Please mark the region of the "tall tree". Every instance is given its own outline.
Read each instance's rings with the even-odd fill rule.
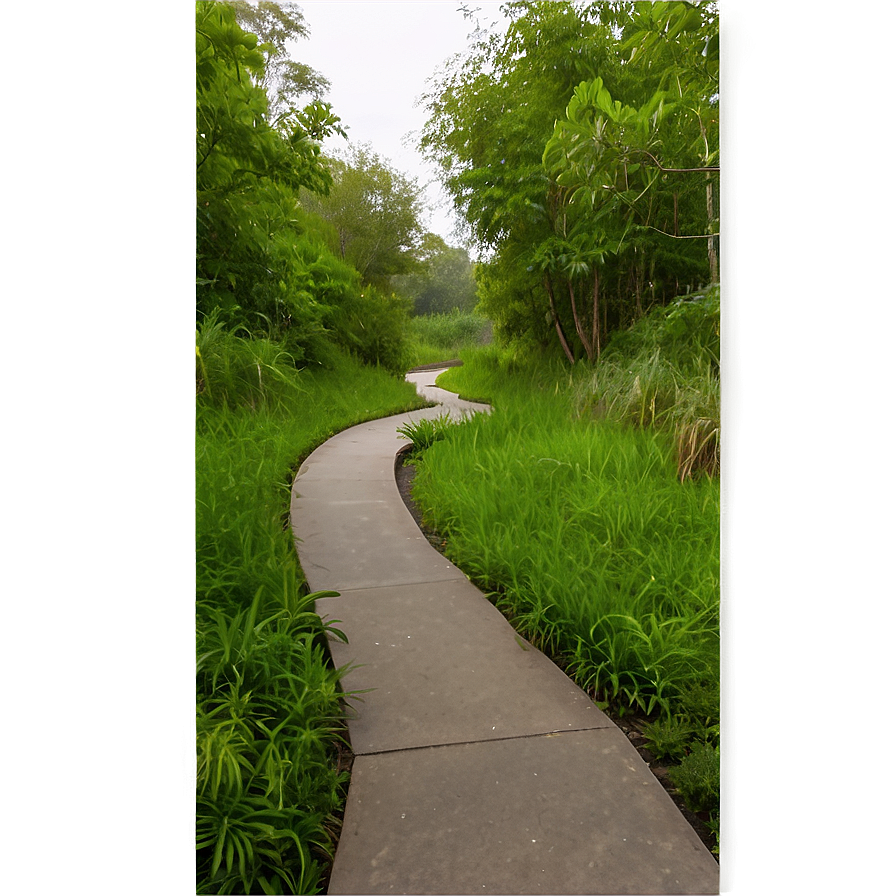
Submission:
[[[355,266],[365,282],[388,289],[391,276],[406,273],[414,268],[416,250],[423,233],[420,218],[422,213],[421,190],[416,181],[403,175],[375,153],[369,145],[350,146],[347,152],[331,160],[333,183],[327,195],[305,195],[303,200],[306,206],[332,225],[337,241],[334,250],[341,257]]]
[[[268,101],[264,90],[254,82],[262,77],[266,61],[255,36],[239,27],[232,5],[202,1],[196,5],[197,148],[196,163],[197,195],[197,311],[201,316],[217,306],[249,328],[294,323],[311,328],[319,327],[320,313],[312,293],[303,287],[310,254],[325,251],[321,240],[307,236],[315,229],[313,223],[295,211],[299,189],[326,192],[332,179],[320,149],[320,139],[338,129],[338,120],[327,105],[314,102],[273,127],[268,120]],[[308,241],[320,243],[319,249],[312,250]]]
[[[331,85],[324,76],[309,66],[290,57],[287,42],[308,38],[309,33],[300,5],[290,2],[279,3],[263,0],[253,3],[246,0],[228,0],[233,7],[239,24],[247,31],[257,35],[260,49],[265,58],[264,72],[256,76],[256,83],[267,92],[269,103],[269,117],[272,122],[293,109],[301,107],[307,100],[321,100]]]

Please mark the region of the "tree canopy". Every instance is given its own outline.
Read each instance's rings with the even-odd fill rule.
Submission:
[[[299,4],[288,2],[281,3],[268,0],[251,3],[246,0],[228,0],[234,11],[238,22],[245,30],[257,36],[260,50],[265,55],[265,68],[256,82],[265,89],[269,100],[269,115],[272,120],[296,107],[305,99],[322,100],[330,85],[324,76],[307,65],[291,58],[287,48],[287,41],[310,36]]]
[[[423,236],[417,255],[419,264],[412,273],[394,278],[395,289],[413,300],[415,313],[419,315],[448,313],[455,310],[472,311],[477,303],[476,284],[473,265],[466,249],[449,246],[439,235],[428,233]]]
[[[506,337],[560,345],[570,362],[581,356],[595,360],[610,331],[625,325],[654,303],[664,303],[687,286],[718,279],[718,19],[714,4],[699,6],[682,2],[605,3],[535,0],[514,0],[503,7],[511,19],[505,34],[479,32],[466,54],[455,57],[431,82],[425,101],[430,116],[421,136],[421,149],[439,166],[444,184],[474,239],[492,258],[479,269],[481,305]]]
[[[400,366],[404,322],[408,315],[407,304],[370,285],[403,268],[405,250],[416,240],[416,218],[406,219],[414,197],[399,176],[378,163],[372,165],[371,197],[378,189],[383,213],[379,223],[400,221],[403,229],[397,243],[381,243],[374,251],[358,236],[355,254],[333,251],[331,226],[303,205],[300,196],[325,197],[334,187],[337,202],[345,190],[347,165],[324,158],[320,144],[329,134],[344,134],[331,107],[317,96],[304,106],[290,105],[302,92],[279,89],[277,95],[284,106],[273,116],[267,88],[277,83],[282,43],[288,35],[304,33],[300,16],[294,9],[275,10],[276,4],[258,5],[201,2],[196,5],[197,149],[197,316],[202,319],[210,315],[245,334],[284,338],[295,359],[325,356],[332,345],[338,345],[373,363]],[[269,41],[265,44],[239,24],[238,14],[247,22],[259,15],[256,25]],[[404,216],[395,216],[395,197],[407,199]],[[304,92],[314,97],[319,81],[304,83]],[[371,175],[371,165],[361,171]]]
[[[364,282],[388,289],[391,277],[413,270],[417,250],[423,233],[420,219],[422,211],[421,190],[414,179],[407,178],[374,152],[369,145],[357,145],[329,160],[333,182],[327,194],[305,193],[303,203],[334,227],[338,240],[333,250],[359,271]]]

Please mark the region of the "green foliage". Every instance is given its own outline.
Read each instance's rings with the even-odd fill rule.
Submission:
[[[422,133],[421,146],[443,173],[443,181],[475,240],[491,251],[486,273],[480,277],[480,307],[494,320],[499,337],[533,347],[555,342],[569,362],[598,359],[610,333],[629,324],[653,304],[661,304],[691,285],[717,278],[717,248],[708,234],[717,233],[717,186],[705,180],[718,160],[718,21],[715,6],[678,3],[606,4],[518,0],[504,6],[512,21],[504,34],[477,32],[467,54],[458,57],[436,78],[425,100],[430,117]]]
[[[384,291],[388,290],[391,276],[408,272],[414,265],[415,250],[422,235],[420,189],[415,180],[408,179],[373,152],[369,145],[352,146],[344,155],[331,160],[333,183],[327,195],[303,194],[302,203],[331,224],[335,231],[337,241],[330,246],[333,252],[353,265],[360,272],[364,285],[374,284]]]
[[[447,314],[454,312],[472,312],[477,300],[474,268],[465,249],[449,247],[440,236],[429,233],[423,237],[418,254],[419,267],[415,272],[393,278],[393,285],[397,291],[412,298],[415,315]]]
[[[718,372],[720,361],[720,291],[717,286],[702,292],[680,297],[666,307],[656,308],[626,330],[615,333],[604,355],[604,360],[617,360],[625,362],[652,354],[659,350],[668,361],[684,373],[696,375],[708,370]]]
[[[448,428],[454,425],[448,415],[441,415],[435,419],[423,418],[415,422],[408,423],[398,428],[397,432],[411,441],[412,445],[410,452],[411,457],[417,457],[436,442],[445,438]]]
[[[295,359],[283,345],[264,338],[251,339],[225,328],[217,311],[213,311],[205,320],[196,333],[197,393],[206,401],[218,407],[232,407],[247,406],[254,409],[263,405],[277,405],[286,397],[294,397],[299,386],[295,376]]]
[[[716,475],[720,468],[720,409],[719,350],[720,318],[719,289],[715,288],[700,295],[682,297],[667,307],[658,307],[626,331],[617,332],[590,378],[583,380],[579,387],[579,401],[582,412],[598,418],[609,418],[640,426],[659,426],[675,434],[679,476],[685,478],[698,472]]]
[[[308,31],[301,8],[295,3],[264,0],[253,4],[244,0],[228,0],[235,10],[237,21],[247,30],[259,38],[259,49],[265,56],[264,74],[256,82],[265,89],[269,100],[269,117],[272,121],[282,114],[287,114],[306,95],[318,101],[330,86],[328,80],[307,65],[289,58],[287,43],[298,38],[308,38]]]
[[[414,493],[429,523],[448,537],[448,555],[486,590],[495,592],[497,602],[524,635],[560,658],[579,683],[616,707],[669,717],[683,713],[685,696],[701,683],[718,681],[719,483],[704,479],[682,484],[677,480],[674,444],[663,432],[591,421],[576,414],[576,392],[587,377],[587,368],[570,373],[487,349],[464,356],[465,364],[442,375],[438,384],[493,401],[494,413],[452,429],[421,457]]]
[[[658,760],[669,760],[680,762],[687,753],[689,745],[697,731],[693,723],[683,715],[677,715],[670,718],[662,718],[645,725],[642,731],[651,751]]]
[[[401,373],[407,368],[407,334],[410,310],[408,301],[394,293],[385,292],[374,286],[368,285],[345,297],[340,305],[333,310],[329,318],[336,343],[367,363],[381,366],[395,373]]]
[[[311,893],[320,891],[322,871],[333,851],[347,776],[337,761],[343,729],[338,683],[342,671],[331,668],[325,653],[324,633],[339,634],[312,611],[316,595],[308,593],[285,520],[293,471],[298,461],[337,430],[373,417],[421,406],[411,386],[384,372],[368,368],[337,352],[331,355],[328,368],[296,371],[282,343],[236,335],[210,314],[197,333],[196,529],[197,641],[197,893]]]
[[[301,358],[323,335],[320,281],[315,269],[328,252],[318,224],[296,207],[299,188],[325,192],[332,181],[318,144],[327,134],[339,132],[338,121],[327,106],[316,101],[301,110],[292,109],[270,124],[267,95],[257,83],[265,78],[266,60],[255,36],[241,29],[229,4],[200,2],[196,6],[197,101],[197,311],[200,318],[218,308],[230,327],[243,326],[248,332],[279,337],[289,331],[292,351]],[[350,289],[350,278],[342,277],[344,289]]]
[[[464,312],[457,310],[446,314],[437,314],[413,317],[410,322],[409,367],[448,360],[458,357],[461,351],[489,344],[492,338],[491,324],[487,319],[474,312]]]
[[[696,746],[692,752],[684,758],[679,766],[670,769],[669,777],[678,790],[688,808],[696,812],[705,811],[717,814],[720,806],[720,756],[719,747],[707,743]]]
[[[320,874],[320,864],[312,858],[312,846],[326,852],[330,849],[321,823],[339,805],[347,774],[335,770],[331,755],[341,713],[337,683],[341,672],[327,667],[324,643],[314,643],[324,628],[312,610],[314,598],[332,595],[331,591],[296,599],[296,588],[284,569],[283,606],[262,605],[263,586],[248,609],[229,612],[203,603],[198,604],[197,686],[200,696],[197,721],[197,836],[199,892],[253,892],[265,877],[279,877],[289,892],[312,892]],[[301,806],[318,805],[317,812],[302,811]]]

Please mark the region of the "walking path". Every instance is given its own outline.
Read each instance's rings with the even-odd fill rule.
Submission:
[[[302,567],[312,590],[338,590],[342,596],[317,600],[317,613],[338,623],[350,643],[330,642],[335,665],[353,665],[342,681],[346,690],[364,692],[362,698],[350,700],[349,737],[355,754],[344,822],[329,888],[329,894],[717,894],[718,866],[626,737],[562,671],[520,636],[466,576],[428,543],[402,501],[394,477],[395,454],[406,442],[395,431],[407,421],[488,410],[431,385],[441,369],[407,374],[422,395],[443,405],[358,425],[335,436],[311,454],[300,469],[293,488],[292,523]]]

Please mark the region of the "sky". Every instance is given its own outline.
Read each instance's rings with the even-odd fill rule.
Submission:
[[[331,81],[331,88],[325,99],[331,102],[352,143],[369,143],[374,151],[402,173],[415,178],[426,190],[424,203],[430,217],[428,228],[454,244],[454,218],[447,196],[437,183],[435,172],[416,150],[415,140],[426,120],[426,111],[416,103],[426,89],[426,82],[449,57],[464,50],[475,23],[463,17],[460,0],[309,0],[299,3],[310,31],[310,38],[293,42],[290,48],[294,58],[313,67]],[[483,26],[502,20],[499,1],[469,2],[468,6],[479,11]],[[345,148],[348,142],[339,137],[325,143],[326,150]]]

